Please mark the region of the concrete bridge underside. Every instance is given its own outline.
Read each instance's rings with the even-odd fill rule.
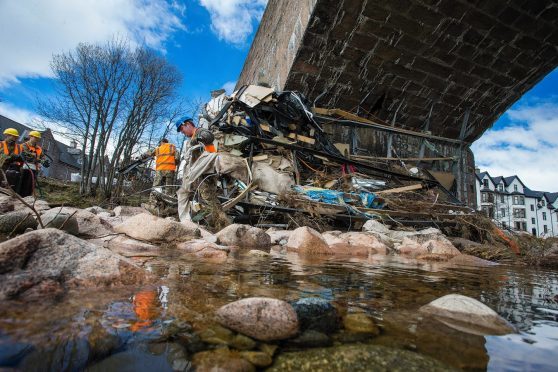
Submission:
[[[558,0],[270,0],[237,85],[265,82],[278,89],[299,90],[312,100],[324,93],[317,105],[344,109],[364,116],[371,114],[390,123],[397,111],[396,126],[429,131],[433,134],[453,138],[462,138],[469,143],[475,140],[527,91],[558,65]],[[470,113],[466,130],[461,129],[466,110]]]

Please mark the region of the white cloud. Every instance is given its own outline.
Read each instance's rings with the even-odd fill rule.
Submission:
[[[200,4],[209,11],[211,18],[211,27],[213,31],[220,39],[233,44],[240,45],[244,44],[247,38],[253,31],[253,22],[260,20],[268,0],[199,0]]]
[[[558,173],[556,166],[558,158],[558,102],[542,103],[510,110],[505,114],[509,120],[510,124],[504,128],[487,131],[480,139],[473,144],[472,149],[475,155],[476,164],[484,171],[488,171],[492,176],[510,176],[516,174],[531,189],[543,191],[558,192]]]
[[[0,13],[2,17],[0,24],[0,44],[2,48],[2,56],[0,60],[0,88],[17,82],[18,78],[31,77],[51,77],[49,64],[53,54],[67,51],[74,48],[79,42],[104,42],[116,36],[126,38],[135,43],[140,43],[164,51],[164,45],[174,32],[185,28],[180,17],[186,9],[178,3],[165,0],[55,0],[34,1],[23,0],[19,1],[0,1]]]
[[[227,95],[231,95],[234,91],[234,89],[236,85],[237,82],[235,81],[228,81],[230,82],[226,82],[222,87],[226,91]]]

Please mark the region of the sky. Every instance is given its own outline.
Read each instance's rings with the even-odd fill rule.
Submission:
[[[127,38],[134,44],[144,44],[159,51],[182,72],[184,79],[179,94],[193,101],[209,99],[209,91],[223,87],[232,92],[268,0],[21,0],[15,1],[1,0],[0,13],[3,17],[0,26],[0,43],[2,50],[0,61],[0,114],[25,124],[34,122],[37,98],[47,96],[53,92],[53,82],[49,64],[53,54],[71,51],[80,42],[103,43],[115,37]],[[558,157],[558,93],[558,69],[549,75],[504,114],[472,147],[478,167],[494,176],[517,174],[530,189],[558,192],[558,174],[554,163]]]

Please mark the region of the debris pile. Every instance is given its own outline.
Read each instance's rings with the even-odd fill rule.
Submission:
[[[410,169],[395,167],[388,163],[384,165],[363,160],[361,156],[351,156],[349,144],[334,143],[321,124],[324,112],[339,114],[339,110],[310,109],[311,104],[299,93],[292,91],[277,92],[267,87],[250,85],[242,87],[230,97],[223,95],[212,99],[220,104],[220,110],[216,110],[213,102],[211,112],[206,111],[207,126],[214,131],[221,158],[215,168],[220,175],[220,198],[228,213],[237,222],[266,226],[298,226],[292,216],[300,214],[326,220],[331,224],[344,224],[359,228],[364,221],[373,218],[383,220],[387,223],[417,226],[455,224],[456,217],[472,214],[473,210],[465,206],[425,169],[414,167]],[[320,113],[320,122],[316,118],[315,111]],[[333,123],[337,118],[329,117]]]

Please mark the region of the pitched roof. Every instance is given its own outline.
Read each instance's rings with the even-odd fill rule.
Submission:
[[[494,183],[497,185],[503,180],[503,177],[502,176],[498,176],[496,177],[492,177]]]
[[[0,115],[0,135],[4,130],[8,128],[14,128],[19,131],[20,136],[26,131],[31,131],[32,129],[11,119],[4,116]]]
[[[548,202],[553,203],[558,199],[558,192],[550,193],[552,192],[546,192],[544,193],[548,201]]]
[[[528,188],[524,188],[524,194],[526,197],[537,198],[541,198],[544,196],[544,192],[532,190]]]
[[[493,179],[491,177],[488,172],[476,172],[476,175],[480,182],[486,175],[493,183],[494,183]]]
[[[80,169],[80,165],[78,161],[80,155],[72,154],[68,151],[71,147],[67,145],[57,141],[56,143],[59,150],[59,160],[64,163],[73,167]]]

